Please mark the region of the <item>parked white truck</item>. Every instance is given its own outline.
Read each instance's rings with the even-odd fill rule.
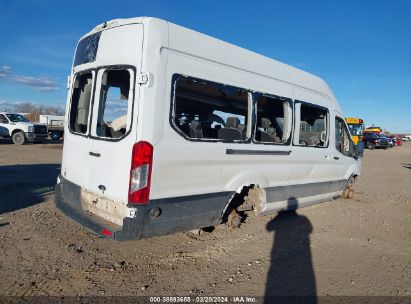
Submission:
[[[46,125],[48,129],[48,132],[52,140],[58,140],[63,136],[64,132],[64,116],[52,115],[40,115],[39,120],[39,122]]]
[[[10,113],[0,112],[0,137],[7,138],[11,138],[14,144],[22,145],[28,142],[42,141],[48,138],[48,132],[46,124],[40,124],[31,122],[26,118],[22,115],[17,113]]]

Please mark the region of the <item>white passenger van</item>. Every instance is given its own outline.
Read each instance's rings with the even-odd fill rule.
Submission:
[[[56,205],[64,213],[82,225],[98,234],[120,240],[136,239],[228,223],[234,226],[239,224],[239,214],[245,210],[253,210],[258,216],[332,200],[341,196],[349,190],[354,180],[360,173],[360,162],[339,106],[328,85],[316,76],[228,43],[159,19],[143,17],[110,21],[96,27],[79,41],[69,79],[62,167],[56,188]]]

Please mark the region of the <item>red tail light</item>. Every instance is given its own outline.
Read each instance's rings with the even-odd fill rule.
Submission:
[[[147,204],[149,200],[149,194],[150,190],[151,178],[153,155],[153,148],[151,144],[145,141],[141,141],[133,145],[131,167],[130,171],[129,194],[129,204]]]
[[[107,236],[111,236],[110,237],[112,236],[112,232],[106,229],[102,229],[101,233],[102,231],[102,235],[103,234]]]

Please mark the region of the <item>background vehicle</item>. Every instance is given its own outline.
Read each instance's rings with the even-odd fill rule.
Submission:
[[[47,139],[48,135],[47,126],[43,124],[34,123],[30,121],[22,115],[15,113],[6,113],[2,112],[4,113],[0,113],[0,136],[7,138],[11,138],[14,144],[22,145],[28,142],[42,141]]]
[[[364,143],[365,148],[372,150],[376,148],[382,148],[387,149],[391,146],[387,138],[373,132],[363,133],[363,138],[362,140]]]
[[[63,116],[49,115],[40,115],[39,118],[40,123],[46,124],[47,126],[50,137],[54,140],[58,140],[59,139],[63,136],[64,132],[64,121],[65,117]]]
[[[386,137],[389,142],[390,146],[390,147],[394,147],[395,146],[395,142],[392,138]]]
[[[369,132],[378,134],[382,133],[383,129],[382,131],[382,128],[378,127],[371,126],[373,127],[369,127],[365,128],[363,133],[371,133]]]
[[[362,137],[364,129],[364,123],[362,119],[358,118],[347,118],[349,117],[345,118],[345,119],[348,126],[353,140],[355,144],[358,144],[362,139]]]
[[[393,141],[393,146],[396,146],[401,145],[401,142],[399,138],[393,135],[388,136],[386,137],[390,139]]]

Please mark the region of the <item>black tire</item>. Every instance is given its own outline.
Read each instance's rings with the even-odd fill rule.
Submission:
[[[388,150],[390,147],[389,146],[385,146],[384,149],[384,150]]]
[[[375,148],[375,144],[370,142],[367,143],[367,148],[370,150],[374,150]]]
[[[19,145],[24,145],[27,141],[26,137],[24,133],[25,132],[20,131],[13,134],[12,139],[13,143]]]
[[[51,132],[50,136],[52,140],[55,140],[56,141],[60,139],[61,137],[61,136],[60,132]]]

